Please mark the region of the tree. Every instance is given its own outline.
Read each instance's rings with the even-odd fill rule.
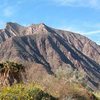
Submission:
[[[69,82],[74,83],[72,82],[79,83],[83,83],[84,81],[85,76],[86,78],[86,73],[81,69],[79,70],[70,68],[72,67],[68,65],[66,66],[65,64],[63,67],[59,67],[55,72],[55,74],[58,79],[62,79],[66,81],[67,82]]]
[[[5,61],[7,62],[0,63],[0,74],[1,78],[0,76],[0,81],[2,85],[12,85],[14,83],[19,83],[22,79],[21,80],[22,76],[21,78],[21,72],[24,71],[24,68],[22,64],[14,63],[15,62]]]

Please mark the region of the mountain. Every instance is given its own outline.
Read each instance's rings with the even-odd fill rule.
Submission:
[[[86,81],[89,86],[94,89],[98,89],[100,85],[100,46],[86,37],[79,34],[67,31],[59,30],[60,29],[55,29],[45,25],[44,23],[38,24],[33,24],[29,26],[25,27],[26,26],[22,26],[16,23],[8,22],[10,23],[7,23],[5,28],[0,30],[0,59],[1,63],[3,61],[9,60],[18,62],[22,62],[26,64],[28,67],[28,63],[31,63],[32,66],[35,66],[33,67],[29,67],[27,73],[31,75],[28,75],[31,76],[38,70],[39,72],[43,71],[46,75],[49,74],[53,75],[56,72],[54,71],[60,67],[69,66],[71,66],[73,70],[74,69],[80,70],[81,68],[87,74]],[[41,75],[42,74],[38,75],[41,76]]]

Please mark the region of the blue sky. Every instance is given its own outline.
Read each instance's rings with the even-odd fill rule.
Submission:
[[[100,44],[100,0],[0,0],[0,13],[1,11],[0,18],[0,28],[4,28],[6,22],[16,22],[23,25],[29,25],[33,23],[44,23],[48,25],[53,27],[62,29],[71,31],[80,33],[81,34],[86,36],[99,44]]]

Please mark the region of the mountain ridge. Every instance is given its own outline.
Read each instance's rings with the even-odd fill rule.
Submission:
[[[97,83],[99,87],[100,77],[100,46],[96,44],[96,43],[85,37],[79,34],[72,32],[55,29],[45,25],[44,23],[38,24],[33,24],[30,26],[25,27],[18,24],[9,22],[8,24],[7,22],[6,28],[0,31],[0,61],[4,61],[8,60],[15,61],[24,62],[26,61],[38,64],[40,64],[48,71],[46,72],[50,74],[56,72],[54,71],[60,67],[66,66],[70,66],[74,69],[80,70],[80,69],[84,70],[87,74],[87,84],[89,84],[93,89],[97,89]]]

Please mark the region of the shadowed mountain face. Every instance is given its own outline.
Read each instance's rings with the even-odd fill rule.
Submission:
[[[54,73],[57,68],[65,65],[69,65],[74,69],[83,69],[87,74],[87,83],[94,89],[98,88],[100,81],[100,46],[95,43],[89,39],[81,35],[67,31],[60,30],[49,27],[42,23],[43,24],[32,24],[31,26],[25,27],[18,24],[9,22],[8,24],[7,22],[5,29],[1,30],[0,31],[0,61],[4,61],[7,60],[24,62],[26,61],[39,64],[42,65],[47,72],[48,73]]]

